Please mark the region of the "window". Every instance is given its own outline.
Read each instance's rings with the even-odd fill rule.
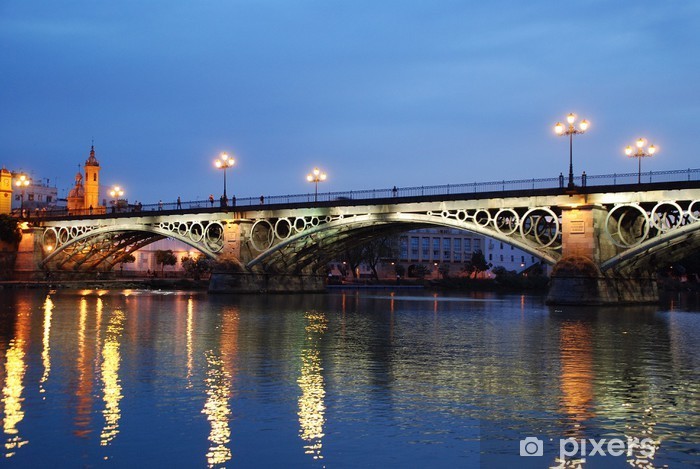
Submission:
[[[514,257],[512,254],[510,257],[511,262],[514,262]]]
[[[411,259],[414,260],[418,260],[419,248],[419,237],[411,237],[410,246],[411,244]]]
[[[501,253],[500,257],[500,261],[503,262],[503,256]]]
[[[432,260],[439,260],[440,258],[440,238],[433,238],[433,247]]]
[[[489,254],[489,261],[492,261],[493,259],[493,254]]]
[[[525,261],[525,256],[521,256],[521,263],[524,263]]]
[[[448,262],[451,258],[452,249],[451,248],[451,239],[449,238],[443,238],[443,255],[442,259]]]
[[[531,256],[531,262],[534,263],[535,261],[535,260],[534,256]]]
[[[51,201],[52,203],[52,197],[51,195],[47,195],[46,198],[46,202],[50,203]]]
[[[421,238],[422,248],[422,259],[424,260],[429,259],[430,253],[430,238],[426,237]]]
[[[511,250],[514,250],[514,246],[512,245],[510,246]]]
[[[503,247],[503,242],[500,242],[500,249],[503,250],[503,249],[504,245]]]
[[[31,193],[27,195],[29,196],[27,197],[29,201],[33,201],[34,199],[34,195],[35,194]]]
[[[464,241],[464,253],[467,254],[471,254],[471,245],[472,247],[471,239],[467,238],[465,238]]]
[[[453,242],[453,260],[456,262],[460,262],[462,259],[462,250],[461,252],[462,247],[461,245],[462,239],[460,238],[455,238]]]
[[[481,240],[479,239],[475,239],[473,240],[474,250],[476,251],[480,251],[481,249]]]
[[[97,173],[93,173],[93,181],[97,181],[96,180]]]
[[[401,237],[399,242],[400,246],[400,258],[404,260],[408,260],[408,241],[407,237],[403,236],[405,237]]]

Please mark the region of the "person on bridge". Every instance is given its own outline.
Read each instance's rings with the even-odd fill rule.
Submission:
[[[226,207],[228,203],[227,198],[222,195],[220,198],[220,206],[222,207]]]
[[[236,204],[236,197],[234,194],[232,197],[232,206],[234,206],[235,208]]]
[[[563,173],[560,172],[559,179],[559,187],[562,188],[563,188],[564,184],[564,178]]]
[[[583,171],[582,176],[582,187],[586,187],[587,183],[587,176],[585,171]]]
[[[209,195],[210,206],[213,207],[214,203],[214,198],[212,194]]]
[[[161,211],[162,211],[163,207],[163,203],[162,200],[159,200],[158,205],[158,210]]]
[[[176,205],[177,210],[182,208],[181,203],[181,199],[179,195],[177,198]]]
[[[264,203],[264,197],[262,194],[260,197],[260,204],[263,205]]]
[[[398,190],[396,186],[394,186],[392,190],[393,197],[396,198],[398,194]]]

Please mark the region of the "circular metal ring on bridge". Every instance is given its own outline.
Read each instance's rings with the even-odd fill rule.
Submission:
[[[677,203],[673,202],[660,202],[651,210],[650,219],[653,226],[662,232],[668,231],[677,227],[681,224],[683,216],[683,211]]]
[[[690,219],[694,221],[696,221],[700,220],[700,200],[695,200],[690,203],[688,208],[688,212],[687,212]]]
[[[505,235],[510,235],[514,233],[518,230],[520,220],[518,215],[513,209],[500,209],[493,218],[493,224],[497,231]]]
[[[189,229],[188,238],[195,242],[199,242],[203,239],[204,235],[204,228],[200,222],[193,222]]]
[[[189,226],[185,223],[182,223],[176,222],[178,226],[177,227],[176,231],[179,235],[183,237],[187,235],[189,230]]]
[[[326,216],[324,219],[325,223],[330,223],[332,221],[332,217],[330,216]]]
[[[608,213],[605,223],[605,231],[611,241],[615,246],[626,248],[638,245],[646,239],[650,230],[650,222],[646,211],[636,204],[621,204],[614,207]]]
[[[461,209],[459,210],[457,210],[456,216],[457,220],[464,222],[467,218],[467,214],[465,210]]]
[[[80,232],[78,228],[74,226],[73,226],[71,227],[70,228],[70,237],[73,238],[74,238],[80,235]]]
[[[543,247],[550,247],[558,240],[560,232],[558,216],[550,209],[545,207],[537,207],[529,210],[522,216],[520,224],[520,233],[523,240],[533,240]]]
[[[445,210],[441,211],[441,217],[444,218],[449,218],[450,216],[450,212],[448,210]]]
[[[488,211],[484,209],[479,209],[473,214],[473,219],[476,224],[484,227],[488,226],[491,222],[491,215]]]
[[[434,212],[433,214],[433,211],[428,211],[425,213],[429,216],[433,216]]]
[[[312,226],[318,226],[318,225],[320,221],[318,217],[314,216],[310,218],[309,225]]]
[[[253,246],[256,250],[261,252],[267,250],[272,246],[274,239],[274,229],[270,222],[266,220],[257,220],[252,226],[250,234],[250,239]]]
[[[212,222],[207,225],[205,229],[204,237],[204,241],[206,245],[210,250],[214,252],[218,252],[222,250],[224,246],[223,238],[224,236],[224,229],[222,225],[218,222]]]
[[[43,232],[42,237],[42,245],[46,247],[51,246],[54,250],[58,245],[58,234],[54,227],[49,227]]]
[[[58,236],[59,244],[63,244],[68,241],[69,237],[69,233],[67,229],[65,227],[61,227],[58,231]]]
[[[306,227],[306,220],[302,217],[299,217],[295,218],[294,223],[293,225],[296,232],[299,233],[303,231]]]
[[[274,231],[277,238],[281,240],[286,239],[290,237],[292,233],[292,223],[286,218],[279,218],[276,222],[274,226]]]

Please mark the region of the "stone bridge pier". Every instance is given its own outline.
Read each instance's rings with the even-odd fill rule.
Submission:
[[[609,223],[608,210],[603,206],[583,203],[562,207],[561,217],[562,227],[562,256],[553,267],[547,300],[548,304],[580,305],[595,305],[635,303],[651,303],[659,301],[658,288],[654,272],[645,268],[618,270],[613,268],[603,271],[601,267],[605,260],[613,258],[617,254],[619,247],[615,245],[605,225]]]

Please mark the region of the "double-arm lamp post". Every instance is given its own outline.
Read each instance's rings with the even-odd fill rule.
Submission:
[[[319,168],[313,168],[313,172],[307,175],[307,181],[315,183],[315,202],[317,202],[318,190],[318,183],[326,180],[327,175],[319,170]]]
[[[23,205],[25,190],[31,183],[31,179],[25,174],[21,174],[16,177],[15,184],[21,191],[21,199],[20,212],[20,216],[24,215],[23,209]]]
[[[231,167],[235,164],[235,159],[224,152],[220,156],[216,161],[215,159],[215,165],[217,169],[222,169],[224,174],[223,181],[223,196],[225,200],[228,200],[227,196],[226,185],[226,170]]]
[[[639,138],[635,144],[637,148],[635,152],[632,147],[628,145],[624,150],[626,155],[631,158],[638,158],[638,184],[642,183],[641,182],[641,159],[644,157],[652,157],[656,153],[657,149],[653,144],[649,146],[646,150],[642,147],[647,143],[645,138]]]
[[[573,139],[573,135],[585,133],[589,126],[589,122],[585,119],[580,122],[578,129],[574,125],[577,115],[570,113],[566,118],[568,126],[565,125],[560,122],[556,122],[554,129],[556,134],[561,136],[565,135],[569,136],[570,142],[570,159],[569,176],[568,189],[575,187],[574,181],[572,157]]]

